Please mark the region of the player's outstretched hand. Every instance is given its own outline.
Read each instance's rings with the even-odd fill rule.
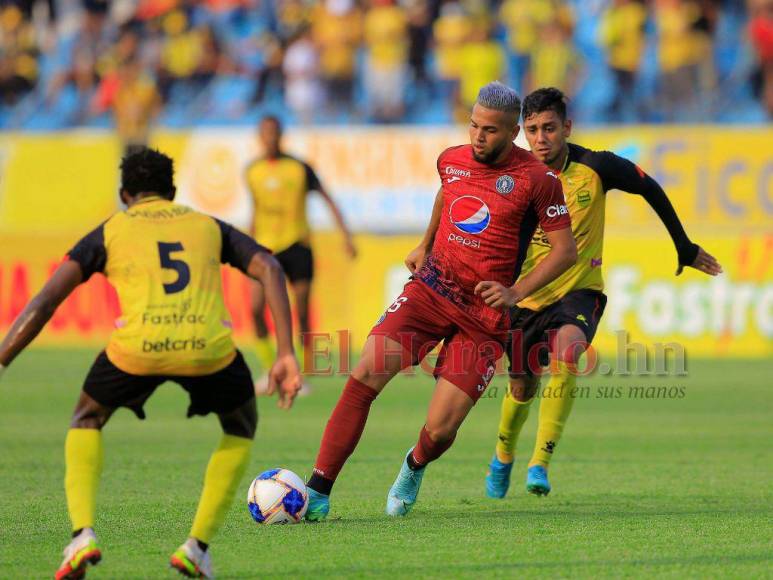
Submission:
[[[521,299],[512,288],[493,281],[481,281],[476,286],[474,291],[476,295],[480,295],[488,306],[497,309],[506,309],[515,306]]]
[[[426,258],[426,248],[422,245],[416,248],[409,253],[404,262],[406,266],[412,274],[422,267]]]
[[[722,268],[716,258],[699,247],[697,256],[693,262],[689,266],[709,275],[715,276],[723,272]],[[680,264],[676,273],[677,276],[683,272],[684,266]]]
[[[279,395],[278,407],[284,409],[290,409],[296,396],[302,385],[302,382],[298,362],[293,354],[279,356],[269,372],[269,377],[267,395],[273,395],[277,390]]]

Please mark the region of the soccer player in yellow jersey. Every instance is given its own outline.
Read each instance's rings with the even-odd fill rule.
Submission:
[[[550,351],[552,374],[541,399],[536,443],[527,473],[527,491],[539,495],[547,495],[551,489],[547,476],[547,469],[573,405],[572,391],[576,382],[575,364],[592,340],[606,303],[601,270],[606,192],[613,189],[641,195],[657,213],[673,240],[678,258],[677,276],[686,265],[713,276],[723,271],[716,260],[688,238],[672,205],[662,188],[635,164],[610,152],[590,150],[567,141],[571,134],[572,122],[567,117],[565,96],[556,88],[541,88],[529,94],[523,102],[522,116],[525,135],[533,154],[555,172],[561,180],[578,252],[577,263],[552,282],[520,302],[511,312],[511,344],[507,350],[510,361],[510,383],[502,404],[497,446],[486,480],[487,496],[503,498],[508,490],[517,438],[528,415],[530,406],[540,382],[535,372],[548,363],[548,347]],[[526,253],[522,275],[532,270],[550,252],[550,243],[538,226]]]
[[[188,540],[171,556],[171,565],[187,576],[212,578],[211,560],[206,548],[224,519],[249,458],[249,453],[258,420],[250,371],[232,342],[230,317],[222,297],[220,263],[230,264],[262,284],[276,324],[278,356],[270,372],[270,386],[280,391],[280,406],[289,409],[300,385],[300,374],[293,348],[290,310],[283,272],[275,258],[251,238],[225,223],[174,203],[173,161],[158,151],[143,148],[122,160],[120,197],[128,209],[117,213],[78,242],[47,283],[21,313],[0,345],[0,372],[39,334],[58,306],[77,286],[101,271],[117,290],[122,313],[106,349],[99,354],[86,378],[65,441],[65,491],[74,536],[64,552],[64,561],[54,577],[58,580],[83,578],[88,564],[96,564],[102,556],[94,531],[96,495],[103,459],[101,430],[118,407],[127,407],[143,420],[143,405],[158,386],[168,380],[178,383],[191,396],[187,416],[217,414],[224,433],[206,469],[203,491]]]
[[[245,177],[252,196],[254,208],[252,223],[252,234],[261,245],[271,249],[287,275],[294,293],[301,336],[310,331],[309,316],[309,305],[311,285],[313,276],[313,257],[310,245],[310,228],[306,214],[306,197],[309,192],[316,191],[328,205],[338,226],[345,238],[345,251],[350,258],[356,257],[356,249],[340,210],[321,184],[313,169],[306,163],[288,155],[281,149],[282,125],[276,117],[266,115],[259,124],[259,138],[264,151],[264,156],[253,161],[246,169]],[[256,353],[264,372],[270,367],[273,355],[264,316],[265,296],[262,285],[254,284],[252,307],[257,337]],[[260,384],[266,381],[258,381],[257,390],[261,392]]]

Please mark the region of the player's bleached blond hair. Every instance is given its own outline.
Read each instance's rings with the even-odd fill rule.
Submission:
[[[520,116],[521,104],[520,98],[515,90],[498,81],[493,81],[483,86],[478,93],[477,103],[483,107],[494,110],[510,113],[514,113],[516,117]]]

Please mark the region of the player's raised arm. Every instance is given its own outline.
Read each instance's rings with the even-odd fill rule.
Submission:
[[[275,326],[277,345],[277,359],[269,374],[269,394],[273,394],[274,390],[279,387],[279,407],[290,408],[297,393],[301,386],[301,380],[299,368],[295,355],[292,338],[292,319],[284,272],[281,266],[268,250],[255,242],[252,238],[223,222],[217,220],[221,230],[223,245],[221,261],[230,264],[263,285],[266,298]]]
[[[345,248],[350,258],[354,259],[357,255],[357,251],[353,241],[352,235],[344,219],[342,212],[334,200],[322,185],[319,179],[311,167],[307,164],[305,164],[307,175],[307,185],[310,191],[314,191],[318,192],[330,210],[339,229],[345,237]]]
[[[711,276],[715,276],[722,272],[721,266],[715,258],[689,239],[677,214],[666,193],[656,181],[633,163],[610,152],[602,152],[603,161],[600,165],[601,176],[604,184],[604,189],[617,189],[634,194],[641,195],[654,210],[667,229],[674,243],[678,257],[677,275],[681,274],[685,266],[692,267]]]
[[[424,236],[420,244],[408,254],[405,260],[405,264],[411,273],[422,267],[427,254],[431,251],[440,221],[440,216],[443,204],[442,188],[437,192],[432,211],[431,218]]]
[[[43,329],[58,307],[83,280],[83,275],[80,265],[73,261],[65,261],[59,267],[37,295],[29,302],[13,324],[6,337],[0,345],[0,374],[14,359]]]
[[[104,269],[106,258],[106,251],[104,246],[103,223],[77,243],[68,253],[66,261],[61,264],[41,290],[29,303],[18,317],[0,346],[0,372],[39,334],[58,307],[80,283],[87,281],[91,275]]]

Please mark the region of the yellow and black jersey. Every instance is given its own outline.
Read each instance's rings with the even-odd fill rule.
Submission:
[[[262,245],[278,253],[298,242],[308,245],[310,230],[306,214],[306,196],[309,191],[321,190],[321,184],[313,169],[305,162],[285,154],[281,154],[275,158],[262,158],[254,161],[246,168],[246,179],[254,204],[254,214],[253,233],[256,240]]]
[[[572,222],[572,228],[577,247],[578,256],[576,264],[556,279],[521,302],[517,305],[532,310],[540,310],[562,298],[570,291],[584,289],[602,291],[604,285],[601,271],[605,214],[606,191],[616,189],[643,196],[657,213],[666,226],[676,246],[680,264],[691,264],[697,254],[697,247],[689,241],[670,202],[661,187],[634,163],[608,151],[595,151],[570,143],[567,159],[559,175]],[[521,275],[527,274],[546,256],[551,248],[542,228],[538,227],[528,248]]]
[[[117,213],[78,242],[67,256],[81,266],[84,282],[95,272],[102,272],[116,289],[120,301],[121,313],[106,350],[109,360],[122,371],[136,375],[160,375],[199,376],[214,373],[226,367],[237,356],[232,336],[232,324],[222,296],[220,264],[225,262],[245,272],[255,252],[267,251],[248,236],[221,221],[159,197],[149,197],[139,201],[123,212]]]

